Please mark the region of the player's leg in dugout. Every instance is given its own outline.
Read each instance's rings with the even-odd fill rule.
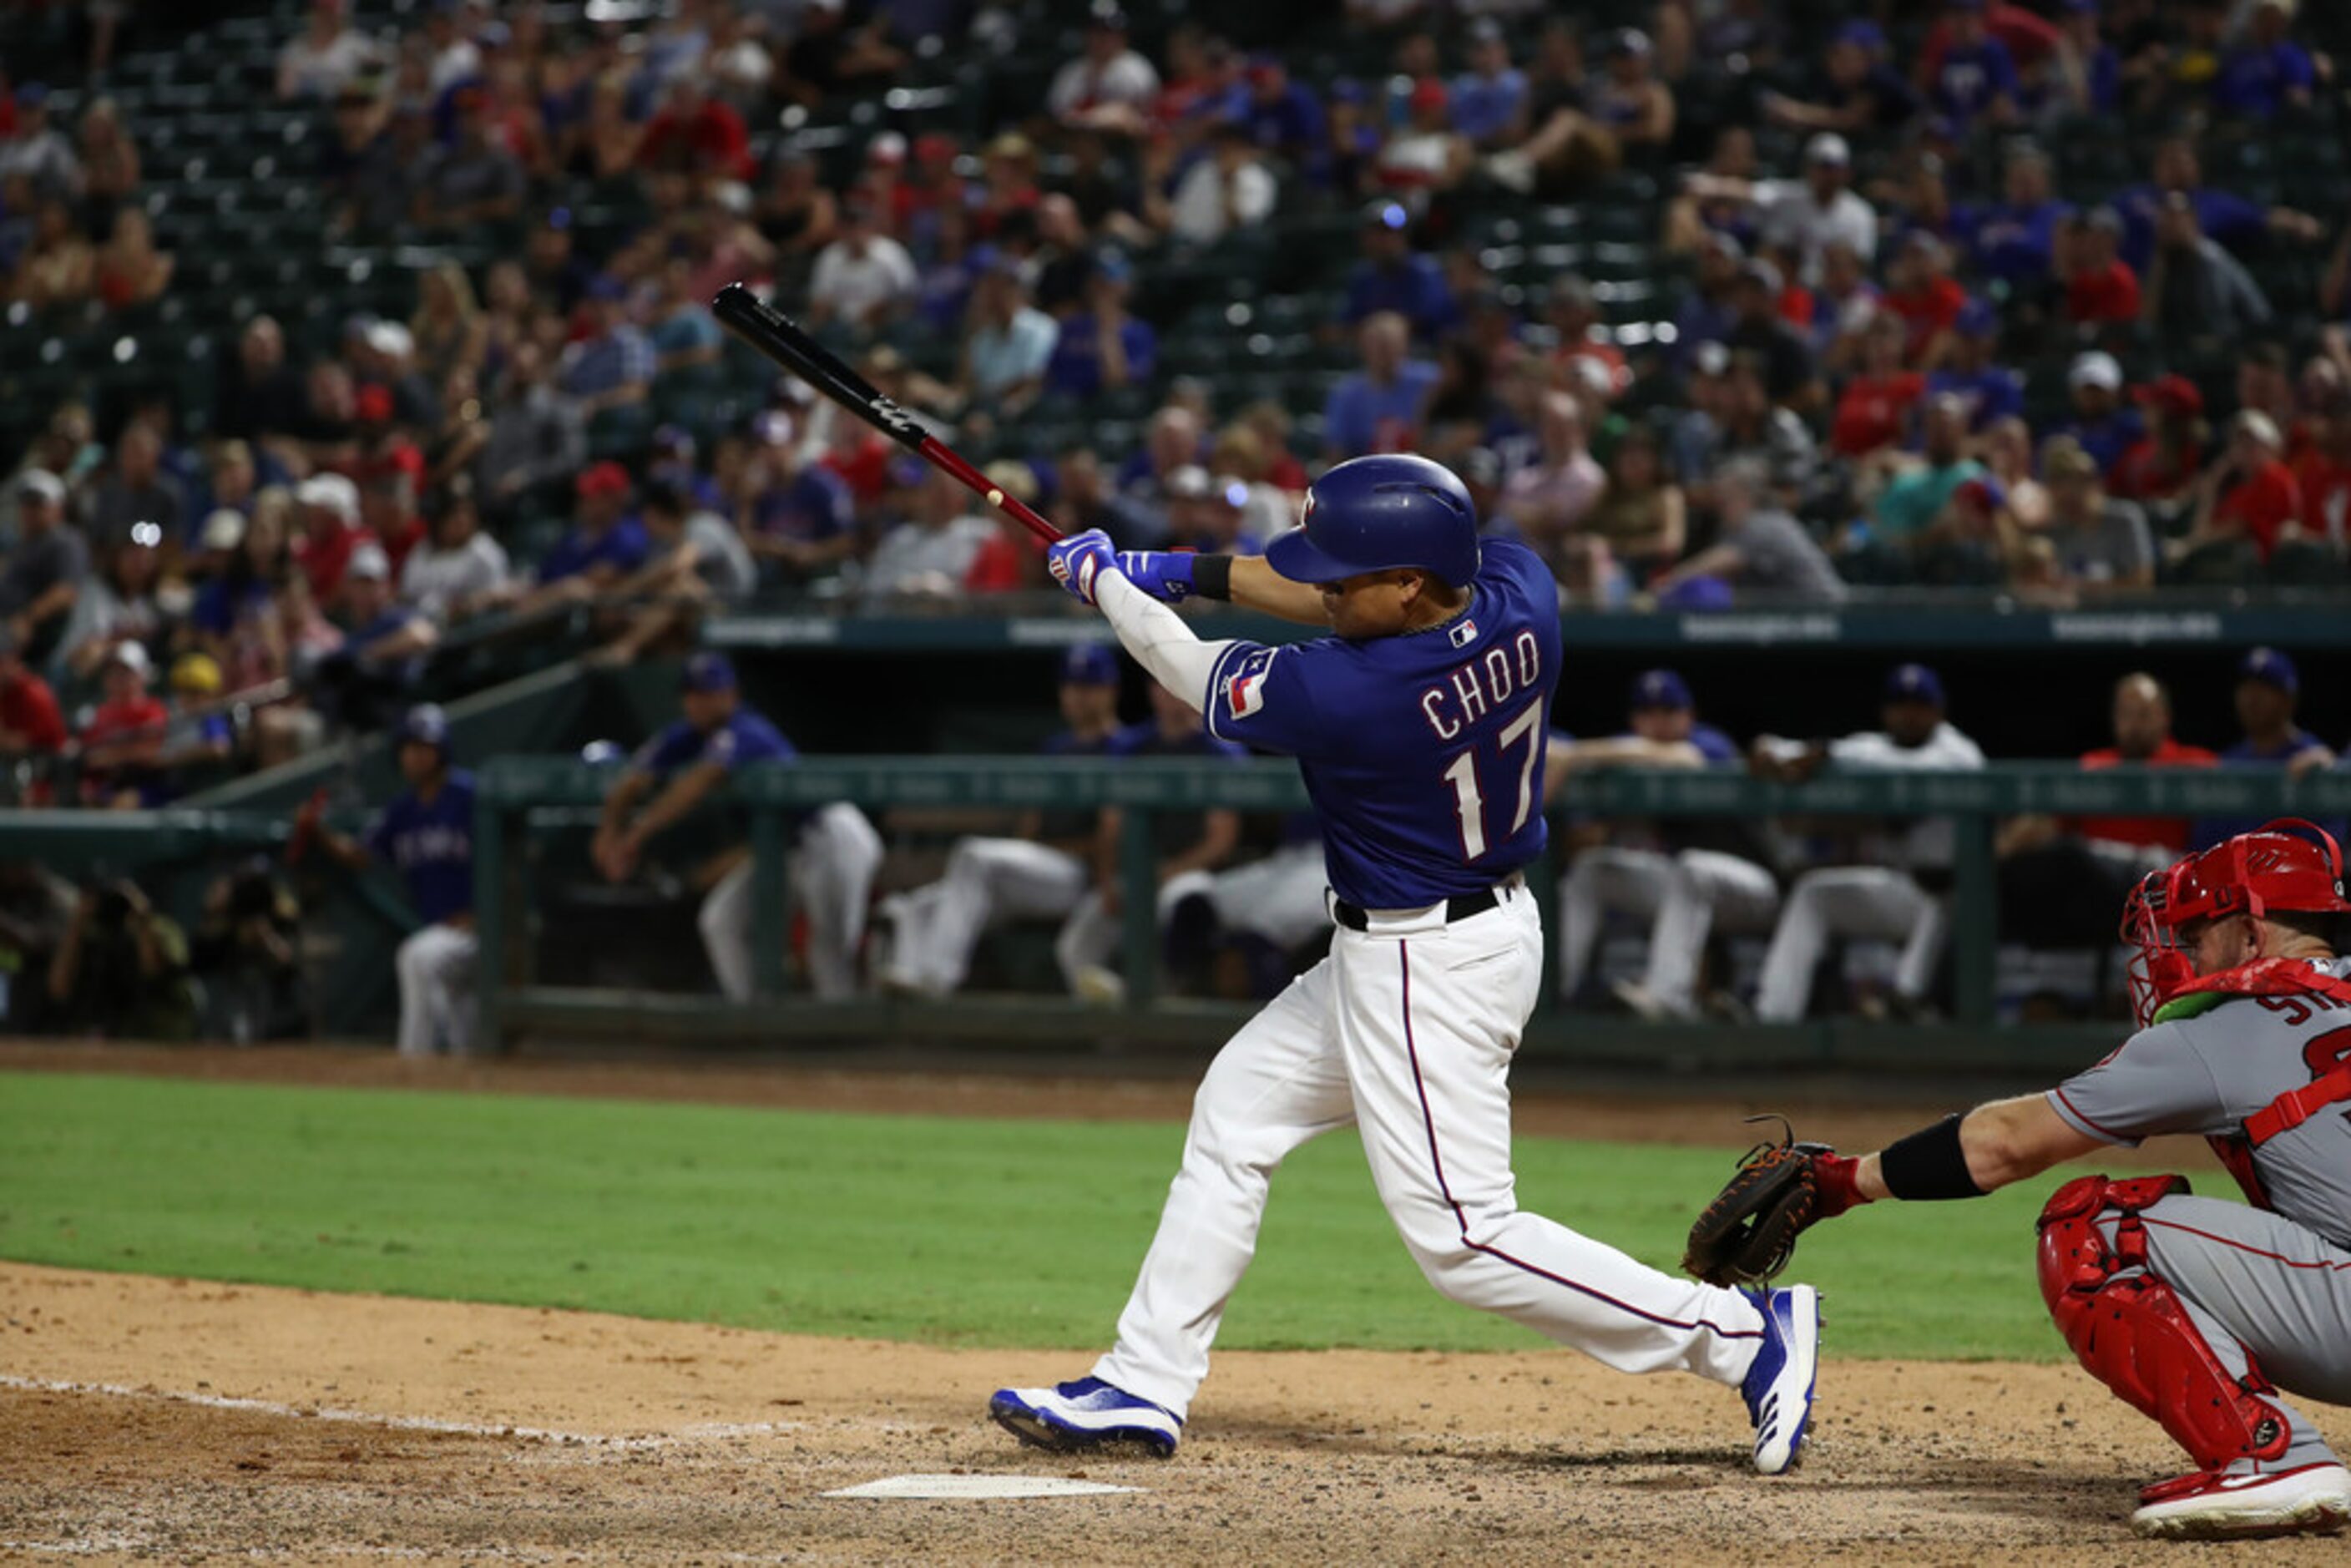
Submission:
[[[1098,889],[1084,893],[1057,936],[1054,949],[1059,967],[1073,995],[1095,995],[1105,986],[1115,987],[1120,982],[1111,965],[1120,947],[1123,918],[1108,911]],[[1187,896],[1211,894],[1216,873],[1196,869],[1167,879],[1159,885],[1155,897],[1155,921],[1163,930],[1176,905]]]
[[[2278,1389],[2335,1404],[2351,1404],[2351,1254],[2280,1215],[2215,1199],[2173,1195],[2143,1212],[2149,1272],[2170,1285],[2231,1375],[2242,1377],[2248,1353]],[[2291,1448],[2272,1469],[2335,1459],[2322,1435],[2303,1413],[2273,1396],[2292,1426]]]
[[[396,1049],[402,1056],[430,1056],[436,1051],[435,1022],[431,977],[425,961],[424,940],[433,927],[427,927],[405,938],[395,950],[395,974],[399,996],[399,1015],[396,1031]]]
[[[751,946],[753,862],[747,855],[716,882],[705,896],[697,913],[697,925],[707,956],[723,993],[732,1001],[749,1001],[755,993]]]
[[[1448,1299],[1507,1317],[1625,1372],[1682,1370],[1735,1386],[1745,1375],[1762,1339],[1761,1314],[1739,1292],[1670,1276],[1515,1204],[1508,1070],[1542,978],[1544,938],[1532,898],[1521,890],[1493,911],[1448,925],[1435,914],[1416,925],[1334,935],[1339,1036],[1366,1155],[1384,1204],[1422,1272]]]
[[[1654,922],[1643,985],[1646,991],[1667,1010],[1690,1017],[1698,1012],[1697,986],[1707,943],[1716,925],[1744,935],[1768,932],[1781,904],[1778,885],[1770,870],[1738,856],[1712,851],[1687,850],[1674,858],[1671,876]]]
[[[1327,957],[1293,982],[1224,1045],[1195,1098],[1182,1160],[1132,1294],[1119,1320],[1116,1343],[1093,1367],[1093,1375],[1183,1416],[1207,1369],[1208,1356],[1228,1300],[1251,1261],[1272,1174],[1291,1150],[1353,1120],[1353,1099],[1334,1030],[1334,965]]]
[[[1661,852],[1642,849],[1601,844],[1580,854],[1562,880],[1559,890],[1561,996],[1573,999],[1591,970],[1608,911],[1618,910],[1645,920],[1655,917],[1674,877],[1674,862]]]
[[[1803,873],[1791,889],[1764,960],[1755,1010],[1761,1022],[1797,1022],[1804,1016],[1814,972],[1831,936],[1884,941],[1902,945],[1896,984],[1906,997],[1915,999],[1926,993],[1946,930],[1941,906],[1906,873],[1879,865],[1823,868]]]
[[[946,994],[960,988],[967,977],[970,959],[981,936],[998,917],[1066,917],[1087,893],[1087,868],[1077,857],[1045,844],[1013,838],[966,837],[953,845],[941,881],[919,892],[902,926],[909,948],[904,969],[916,985]]]
[[[839,800],[818,809],[803,827],[790,861],[790,886],[808,921],[808,966],[812,991],[820,998],[841,998],[857,992],[856,964],[864,932],[872,882],[883,857],[883,840],[860,809]]]
[[[436,923],[417,932],[402,945],[402,952],[415,965],[429,1034],[453,1054],[465,1055],[472,1050],[475,1017],[474,987],[477,950],[476,936],[471,928]]]

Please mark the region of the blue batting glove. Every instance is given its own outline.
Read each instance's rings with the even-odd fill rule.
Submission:
[[[1097,579],[1102,570],[1117,569],[1116,557],[1108,535],[1098,528],[1061,540],[1048,547],[1046,562],[1052,576],[1074,597],[1087,605],[1094,605]]]
[[[1176,603],[1196,592],[1194,571],[1196,556],[1194,552],[1121,551],[1115,559],[1119,570],[1136,587],[1161,602]]]

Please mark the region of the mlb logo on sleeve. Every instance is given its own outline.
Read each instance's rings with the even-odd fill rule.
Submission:
[[[1448,639],[1451,646],[1458,649],[1467,646],[1478,638],[1479,630],[1474,620],[1465,616],[1448,632]]]
[[[1239,669],[1228,678],[1225,690],[1226,706],[1230,716],[1236,720],[1248,717],[1262,710],[1266,702],[1265,685],[1272,662],[1280,650],[1266,649],[1247,655]]]

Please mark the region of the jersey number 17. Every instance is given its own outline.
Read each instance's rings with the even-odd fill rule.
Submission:
[[[1546,733],[1542,724],[1542,703],[1531,703],[1499,732],[1497,742],[1498,759],[1507,780],[1511,751],[1522,746],[1522,754],[1517,760],[1517,802],[1509,825],[1501,836],[1505,841],[1524,827],[1531,814],[1540,785],[1536,768],[1542,755]],[[1452,789],[1465,860],[1474,862],[1487,854],[1489,841],[1479,764],[1479,747],[1474,745],[1459,753],[1445,769],[1442,777]]]

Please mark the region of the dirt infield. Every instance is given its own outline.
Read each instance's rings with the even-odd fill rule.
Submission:
[[[1688,1379],[1620,1377],[1573,1354],[1234,1354],[1221,1357],[1176,1462],[1072,1460],[1020,1450],[980,1415],[990,1387],[1077,1375],[1085,1354],[955,1352],[527,1309],[334,1295],[0,1265],[0,1559],[30,1561],[831,1562],[1632,1562],[2122,1563],[2160,1556],[2126,1532],[2136,1485],[2179,1468],[2165,1438],[2071,1367],[1830,1362],[1813,1448],[1799,1473],[1766,1482],[1746,1471],[1747,1427],[1735,1396]],[[486,1092],[531,1092],[1015,1115],[1166,1117],[1184,1112],[1185,1084],[946,1075],[911,1081],[844,1071],[426,1064],[341,1051],[195,1053],[0,1046],[0,1065]],[[1740,1101],[1526,1098],[1522,1130],[1719,1142]],[[825,1491],[901,1473],[1071,1473],[1144,1489],[1129,1495],[1011,1502],[889,1502],[824,1498]],[[1863,1144],[1917,1124],[1917,1109],[1809,1107],[1805,1130]],[[2264,1563],[2340,1562],[2337,1541],[2265,1548]],[[2323,1412],[2331,1437],[2351,1443],[2351,1412]]]
[[[1072,1375],[1072,1356],[942,1351],[532,1310],[340,1296],[0,1265],[0,1553],[124,1561],[817,1562],[1008,1561],[1237,1563],[1407,1560],[2111,1563],[2146,1559],[2121,1523],[2136,1484],[2173,1466],[2163,1437],[2067,1368],[1832,1362],[1813,1450],[1795,1475],[1765,1482],[1745,1472],[1743,1414],[1729,1393],[1685,1379],[1625,1379],[1564,1353],[1470,1356],[1235,1354],[1222,1358],[1176,1461],[1074,1462],[1019,1449],[978,1414],[995,1383]],[[822,1492],[896,1473],[1071,1472],[1145,1489],[1134,1495],[1011,1502],[885,1502],[827,1499]],[[2266,1550],[2263,1562],[2340,1562],[2339,1542]]]

